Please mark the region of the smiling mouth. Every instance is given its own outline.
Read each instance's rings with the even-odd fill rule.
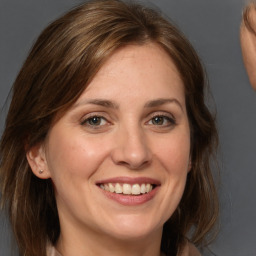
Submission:
[[[136,196],[145,194],[149,193],[154,189],[155,189],[157,185],[148,183],[139,184],[117,183],[100,183],[102,184],[97,184],[100,188],[106,191],[116,194],[128,195],[132,195]]]

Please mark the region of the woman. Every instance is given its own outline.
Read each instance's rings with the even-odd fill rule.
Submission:
[[[1,142],[1,174],[3,201],[8,208],[11,222],[21,255],[31,256],[60,255],[64,256],[81,255],[183,255],[200,255],[192,243],[199,246],[205,244],[205,238],[214,225],[218,214],[218,204],[209,162],[211,154],[215,152],[217,140],[215,122],[204,102],[205,76],[197,55],[189,43],[178,30],[158,13],[141,5],[115,0],[96,0],[81,5],[49,25],[42,33],[33,47],[14,84],[12,100]]]
[[[243,57],[244,62],[249,78],[251,84],[254,90],[255,89],[256,91],[256,71],[255,73],[256,67],[256,14],[256,7],[255,3],[252,3],[246,7],[243,14],[243,18],[240,30],[240,36],[241,46]]]

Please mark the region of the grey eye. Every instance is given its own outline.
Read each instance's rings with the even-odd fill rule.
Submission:
[[[93,116],[86,118],[82,123],[82,125],[93,126],[101,126],[106,124],[107,123],[106,119],[100,116]]]

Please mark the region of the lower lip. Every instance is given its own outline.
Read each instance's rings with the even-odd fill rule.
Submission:
[[[132,206],[141,205],[153,199],[157,192],[159,188],[159,186],[158,186],[148,193],[143,194],[139,195],[127,195],[114,193],[104,190],[100,188],[101,190],[108,198],[117,202],[120,204],[127,206]]]

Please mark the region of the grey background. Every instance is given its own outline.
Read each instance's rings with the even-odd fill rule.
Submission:
[[[204,63],[207,70],[213,95],[215,99],[218,116],[218,125],[220,136],[220,162],[221,182],[219,188],[221,207],[220,232],[217,238],[210,247],[217,256],[256,256],[256,163],[256,94],[251,88],[243,66],[239,42],[239,27],[244,0],[152,0],[153,5],[157,6],[179,26],[195,47]],[[61,0],[0,0],[0,107],[2,107],[17,73],[23,62],[32,44],[43,28],[62,13],[81,1]],[[11,242],[9,227],[3,213],[0,213],[0,256],[11,256],[11,249],[15,247]],[[5,107],[2,111],[0,128],[2,133],[4,116],[6,112]],[[203,255],[210,255],[204,251]]]

